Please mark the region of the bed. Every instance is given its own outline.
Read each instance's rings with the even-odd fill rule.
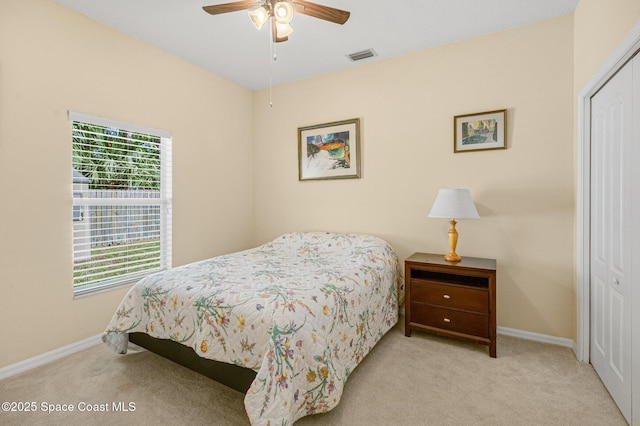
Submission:
[[[403,299],[404,289],[397,257],[390,245],[381,239],[370,235],[312,232],[285,234],[259,247],[190,264],[148,276],[131,288],[116,311],[103,336],[103,341],[116,352],[126,354],[129,334],[192,349],[199,357],[251,370],[250,385],[245,396],[245,407],[252,425],[290,425],[303,416],[329,411],[338,404],[347,378],[372,348],[398,321],[398,308]]]

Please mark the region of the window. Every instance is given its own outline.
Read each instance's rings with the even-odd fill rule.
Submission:
[[[72,123],[73,179],[73,245],[73,289],[76,297],[135,282],[144,276],[171,267],[171,136],[168,132],[76,113],[69,111],[69,119]]]

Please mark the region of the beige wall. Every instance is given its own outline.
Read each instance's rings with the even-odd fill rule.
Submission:
[[[273,109],[268,106],[268,89],[254,93],[254,132],[255,244],[292,230],[323,230],[373,233],[389,240],[403,260],[414,251],[443,252],[447,249],[447,221],[426,218],[439,187],[469,187],[482,219],[459,222],[458,254],[498,259],[498,325],[570,339],[575,338],[574,243],[573,94],[573,19],[571,15],[488,35],[273,88]],[[297,181],[297,127],[356,117],[362,120],[362,178],[354,180]],[[508,108],[508,150],[453,154],[453,115]]]
[[[575,339],[574,241],[575,153],[573,112],[575,95],[640,17],[637,0],[581,0],[575,14],[273,88],[273,109],[268,106],[268,91],[250,92],[46,0],[4,0],[0,5],[0,341],[11,342],[0,350],[1,367],[100,333],[125,291],[124,289],[74,301],[71,294],[71,167],[70,128],[65,116],[68,109],[172,131],[174,142],[174,261],[176,265],[264,242],[286,231],[315,229],[374,233],[391,241],[402,259],[415,251],[446,251],[446,221],[425,217],[439,187],[469,187],[482,217],[479,221],[460,221],[459,254],[498,258],[498,325]],[[297,182],[297,127],[356,117],[362,120],[363,178],[358,180]],[[452,154],[452,116],[507,107],[509,147],[504,151]],[[254,157],[253,168],[234,159]]]
[[[251,157],[252,153],[251,106],[253,101],[251,92],[47,0],[1,0],[0,5],[0,343],[0,367],[97,335],[103,330],[125,292],[123,289],[77,300],[72,298],[71,187],[71,139],[67,111],[72,110],[171,131],[173,135],[174,181],[173,259],[175,265],[245,248],[251,243],[253,202]]]
[[[580,0],[574,15],[574,58],[575,66],[574,85],[576,95],[632,28],[640,19],[640,2],[636,0]]]

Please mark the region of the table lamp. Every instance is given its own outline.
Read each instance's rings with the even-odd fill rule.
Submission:
[[[479,215],[471,197],[468,189],[452,188],[454,189],[440,189],[431,209],[427,217],[436,218],[445,218],[450,219],[450,228],[448,234],[450,252],[444,256],[445,260],[456,263],[461,261],[461,257],[457,255],[455,250],[457,245],[458,235],[455,226],[457,222],[455,219],[479,219]]]

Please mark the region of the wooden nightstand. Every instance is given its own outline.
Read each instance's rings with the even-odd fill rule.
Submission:
[[[461,262],[453,263],[445,261],[443,255],[435,254],[415,253],[405,261],[405,335],[410,336],[412,330],[426,331],[434,334],[467,340],[489,346],[490,357],[496,357],[496,260],[470,257],[463,257]]]

